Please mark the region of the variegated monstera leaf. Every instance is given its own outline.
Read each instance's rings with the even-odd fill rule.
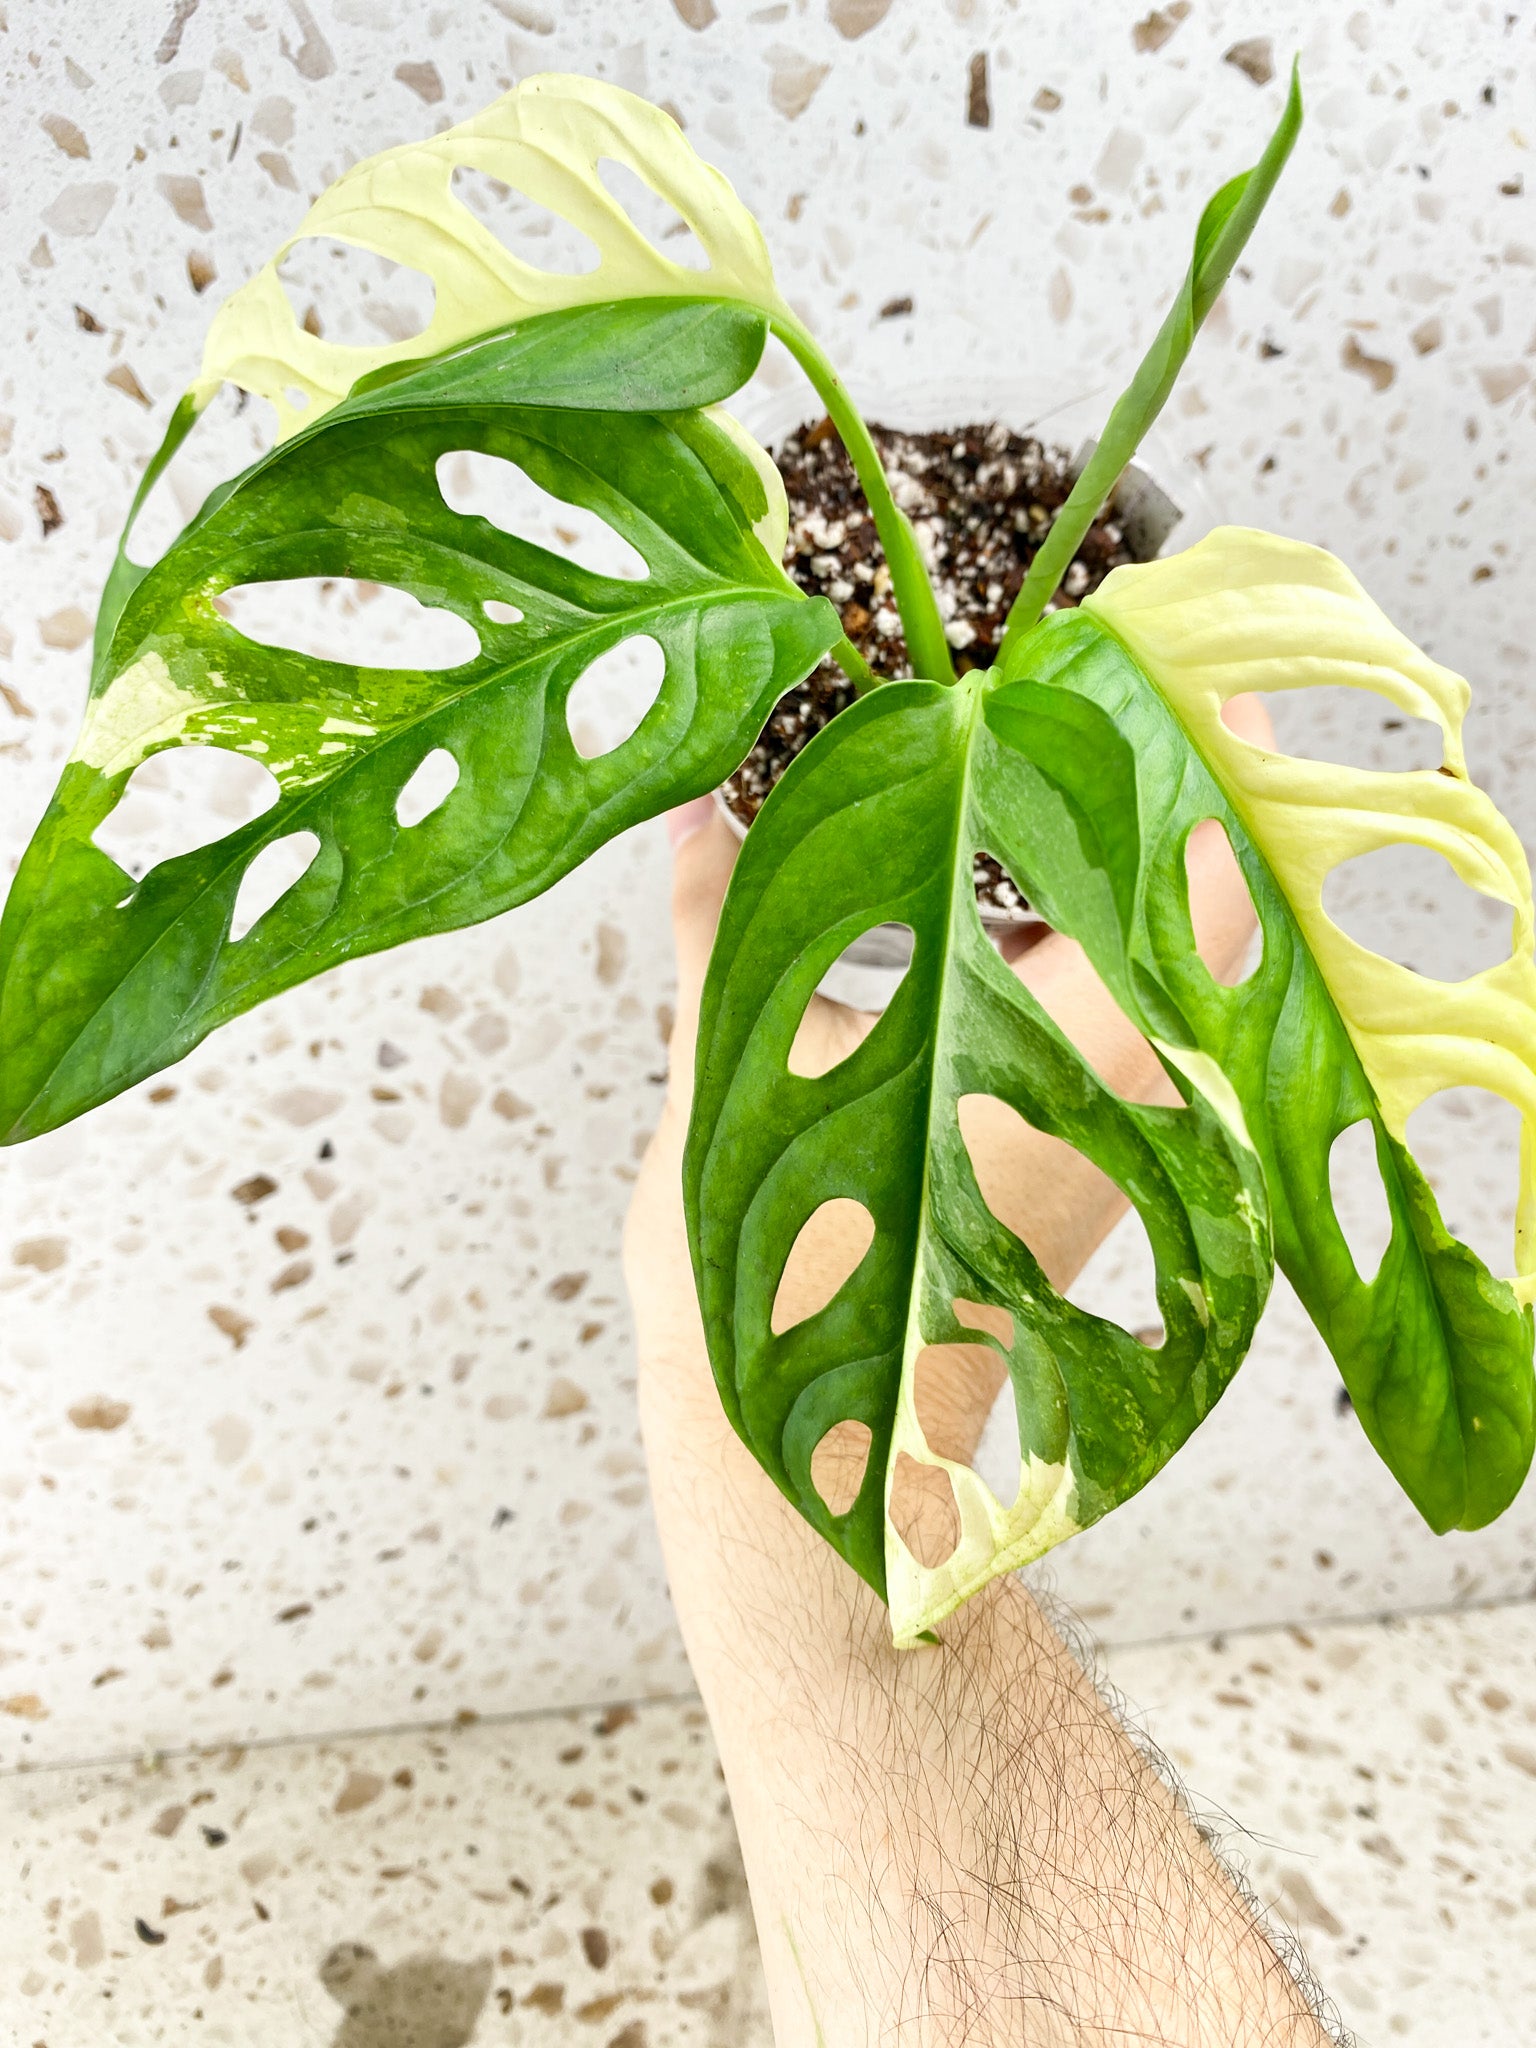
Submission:
[[[781,571],[787,507],[777,470],[717,405],[752,374],[779,301],[760,231],[719,173],[697,159],[671,118],[629,94],[580,78],[535,78],[462,126],[356,166],[317,202],[289,245],[215,317],[203,367],[143,484],[146,492],[223,379],[270,399],[280,418],[277,448],[208,502],[162,559],[146,570],[121,551],[102,602],[86,722],[58,790],[15,879],[0,928],[0,1140],[48,1130],[176,1059],[218,1024],[329,964],[483,918],[535,896],[620,830],[715,785],[743,758],[777,698],[813,666],[841,632],[830,605],[802,597]],[[458,615],[479,643],[471,658],[447,669],[379,668],[256,644],[219,608],[231,588],[314,578],[361,578]],[[265,764],[280,788],[272,807],[240,831],[156,865],[137,883],[94,842],[139,764],[166,748],[228,748]],[[276,271],[292,242],[318,235],[352,243],[426,272],[436,292],[432,324],[412,340],[359,349],[320,339],[297,322]],[[598,574],[445,502],[438,469],[460,450],[512,464],[552,497],[604,520],[642,559],[638,579]],[[452,191],[457,166],[483,171],[564,217],[598,247],[598,268],[578,276],[542,272],[509,253]],[[595,660],[638,637],[658,644],[665,664],[658,694],[633,734],[605,754],[586,759],[566,718],[571,691]],[[635,173],[691,227],[710,267],[689,270],[654,248],[601,180],[609,159]],[[238,938],[231,923],[246,870],[280,841],[311,851],[309,868]],[[396,801],[429,755],[451,755],[457,783],[430,817],[403,823]]]
[[[1042,1553],[1136,1491],[1210,1410],[1244,1353],[1268,1285],[1270,1242],[1334,1353],[1370,1438],[1434,1528],[1477,1527],[1508,1505],[1530,1464],[1533,1422],[1529,1144],[1515,1278],[1496,1279],[1449,1233],[1403,1139],[1408,1113],[1435,1089],[1472,1080],[1536,1111],[1536,995],[1530,881],[1515,834],[1466,776],[1459,739],[1466,686],[1415,650],[1329,554],[1258,533],[1226,529],[1172,560],[1117,570],[1083,608],[1049,614],[990,675],[882,689],[847,711],[799,758],[768,803],[737,864],[705,993],[685,1187],[695,1266],[718,1385],[736,1427],[790,1499],[889,1600],[897,1642],[913,1642],[990,1577]],[[993,1095],[1100,1166],[1138,1209],[1153,1249],[1165,1336],[1157,1349],[1066,1301],[985,1203],[959,1129],[962,1098]],[[1509,961],[1454,987],[1430,982],[1357,947],[1321,910],[1322,881],[1340,860],[1394,841],[1434,846],[1469,884],[1515,910]],[[983,939],[970,876],[985,849],[1059,930],[1079,940],[1125,1012],[1156,1049],[1187,1106],[1169,1110],[1121,1100],[1108,1090]],[[1220,718],[1228,697],[1319,683],[1357,684],[1441,726],[1444,772],[1373,774],[1291,759],[1242,742]],[[1009,1371],[1023,1456],[1012,1501],[926,1443],[913,1390],[920,1355],[959,1340],[992,1344]],[[914,959],[888,1010],[850,1057],[817,1078],[790,1072],[790,1047],[818,978],[856,935],[890,919],[912,927]],[[1190,833],[1211,818],[1227,833],[1258,910],[1263,955],[1236,987],[1215,981],[1195,950],[1184,855]],[[874,1223],[869,1250],[826,1307],[785,1331],[772,1328],[778,1282],[806,1221],[833,1199],[861,1203]],[[1357,1274],[1331,1199],[1328,1157],[1337,1134],[1363,1118],[1372,1126],[1394,1232],[1375,1277]],[[947,1475],[959,1538],[947,1559],[920,1563],[891,1521],[891,1493],[902,1455]],[[817,1444],[848,1421],[869,1429],[871,1451],[857,1500],[834,1514],[811,1476]]]

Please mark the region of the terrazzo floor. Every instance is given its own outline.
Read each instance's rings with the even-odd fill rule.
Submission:
[[[770,2042],[749,1908],[727,1803],[702,1710],[690,1700],[29,1772],[0,1780],[0,1835],[11,1880],[0,1930],[0,2041],[18,2048],[95,2048],[197,2042],[244,2048],[454,2048],[591,2042],[593,2048],[767,2048]],[[1536,2010],[1536,1604],[1387,1621],[1257,1630],[1220,1638],[1123,1648],[1102,1659],[1101,1675],[1180,1772],[1278,1923],[1296,1934],[1361,2047],[1524,2048]]]

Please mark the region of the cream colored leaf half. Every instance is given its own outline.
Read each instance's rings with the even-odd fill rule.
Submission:
[[[226,379],[271,401],[283,439],[338,402],[358,378],[386,365],[433,355],[516,320],[584,305],[638,297],[719,296],[784,314],[761,231],[724,176],[697,156],[672,118],[636,95],[586,78],[552,74],[531,78],[473,117],[433,138],[392,149],[358,164],[330,186],[270,263],[223,305],[212,323],[194,396],[201,408]],[[300,328],[278,278],[278,266],[298,241],[312,236],[352,244],[427,274],[435,288],[434,316],[424,332],[401,341],[360,348],[329,342]],[[548,273],[513,256],[453,193],[453,174],[461,166],[491,175],[567,221],[594,243],[602,259],[593,271],[577,275]],[[630,168],[692,228],[710,263],[706,272],[679,266],[656,250],[604,184],[597,167],[606,158]]]
[[[888,1605],[895,1648],[909,1648],[994,1578],[1033,1561],[1081,1529],[1075,1517],[1076,1481],[1068,1463],[1051,1464],[1031,1452],[1022,1460],[1017,1494],[1011,1503],[1002,1503],[972,1467],[946,1458],[930,1448],[917,1414],[914,1396],[916,1361],[924,1343],[915,1314],[909,1329],[885,1482],[885,1555]],[[922,1565],[896,1531],[891,1514],[891,1497],[902,1452],[919,1464],[940,1468],[948,1474],[958,1512],[960,1537],[951,1555],[936,1567]],[[1012,1400],[1012,1389],[1006,1384],[1000,1398]]]
[[[1516,1295],[1536,1299],[1536,972],[1531,881],[1521,842],[1490,799],[1467,779],[1460,731],[1470,695],[1465,680],[1435,663],[1395,628],[1348,570],[1325,550],[1249,529],[1225,528],[1166,561],[1117,568],[1085,606],[1128,648],[1174,710],[1265,859],[1316,959],[1394,1137],[1403,1140],[1408,1116],[1430,1095],[1458,1085],[1482,1086],[1512,1101],[1523,1117],[1522,1174],[1516,1221]],[[1510,958],[1457,984],[1439,983],[1377,955],[1348,937],[1322,909],[1322,886],[1334,867],[1362,853],[1402,842],[1440,853],[1468,886],[1512,907],[1513,937]],[[1238,738],[1221,719],[1222,705],[1233,696],[1327,684],[1370,689],[1413,717],[1434,721],[1444,735],[1444,767],[1437,771],[1386,773],[1302,760],[1268,751]]]

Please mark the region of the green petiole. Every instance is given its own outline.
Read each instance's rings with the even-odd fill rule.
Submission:
[[[955,682],[955,672],[937,600],[910,522],[896,504],[878,452],[867,427],[839,376],[811,334],[791,317],[779,316],[770,319],[770,329],[789,349],[821,397],[850,458],[870,506],[890,570],[895,597],[915,676],[948,684]],[[867,681],[862,681],[853,669],[848,670],[860,693],[880,680],[866,669]]]

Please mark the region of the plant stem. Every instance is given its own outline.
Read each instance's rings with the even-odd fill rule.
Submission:
[[[831,656],[843,670],[853,687],[856,696],[860,696],[886,679],[879,676],[871,667],[848,638],[844,637],[831,648]]]
[[[840,378],[810,333],[790,315],[773,316],[769,326],[795,358],[819,394],[849,456],[867,500],[884,550],[912,664],[917,676],[953,684],[955,675],[938,603],[911,525],[895,502],[881,460],[868,429]],[[865,683],[850,669],[856,689],[868,688],[880,680],[871,673]]]

